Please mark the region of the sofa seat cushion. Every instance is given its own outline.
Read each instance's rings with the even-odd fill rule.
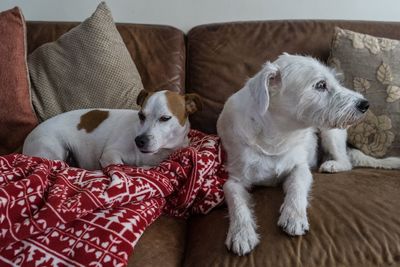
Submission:
[[[133,254],[130,258],[128,264],[129,267],[150,267],[155,266],[172,267],[181,266],[185,249],[186,229],[187,224],[186,220],[165,216],[160,216],[151,226],[147,228],[142,236],[137,243]]]
[[[189,222],[187,244],[184,266],[325,266],[377,266],[400,265],[400,172],[368,169],[357,169],[350,172],[335,174],[314,174],[314,182],[308,211],[310,226],[310,232],[300,237],[291,237],[285,234],[277,225],[280,206],[283,200],[283,193],[281,187],[271,188],[255,188],[252,193],[261,241],[252,253],[246,256],[240,257],[228,252],[224,244],[228,226],[227,209],[216,210],[207,216],[194,218]]]

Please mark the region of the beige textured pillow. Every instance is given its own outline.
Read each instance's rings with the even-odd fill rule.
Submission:
[[[357,125],[350,127],[348,131],[348,142],[365,153],[374,157],[395,156],[400,156],[400,41],[389,39],[376,37],[347,30],[336,28],[332,46],[329,64],[344,74],[344,84],[349,88],[353,88],[363,94],[370,102],[370,109],[365,120]]]
[[[45,44],[34,51],[28,58],[29,69],[32,85],[32,99],[34,107],[41,121],[70,110],[85,108],[117,108],[134,109],[138,108],[135,101],[139,92],[143,87],[138,71],[115,25],[110,11],[103,1],[97,8],[93,15],[79,25],[63,35],[55,42]]]

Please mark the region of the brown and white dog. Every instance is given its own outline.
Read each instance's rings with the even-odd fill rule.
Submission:
[[[113,164],[124,164],[136,166],[153,166],[157,165],[175,150],[188,145],[188,133],[191,127],[187,116],[202,108],[200,97],[195,94],[181,95],[175,92],[165,90],[153,93],[141,91],[137,99],[137,104],[141,106],[141,111],[118,109],[83,109],[67,112],[56,116],[42,123],[31,132],[26,139],[23,148],[23,153],[27,155],[65,161],[68,157],[72,156],[78,166],[90,170],[95,170]]]

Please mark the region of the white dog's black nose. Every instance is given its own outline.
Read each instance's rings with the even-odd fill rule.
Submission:
[[[366,100],[360,100],[356,105],[357,109],[361,112],[364,113],[368,110],[369,106],[369,102]]]
[[[146,135],[140,135],[135,138],[135,141],[136,145],[139,149],[145,147],[145,146],[149,141],[149,137]]]

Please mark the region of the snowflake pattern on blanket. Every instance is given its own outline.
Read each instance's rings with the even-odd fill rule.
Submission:
[[[128,257],[132,254],[135,245],[146,228],[162,214],[185,218],[191,214],[205,214],[223,202],[223,192],[222,187],[227,178],[223,165],[224,156],[219,138],[193,130],[189,132],[190,146],[174,153],[157,167],[148,170],[120,165],[110,165],[102,171],[91,171],[70,167],[66,163],[16,154],[0,157],[0,266],[127,266]]]

